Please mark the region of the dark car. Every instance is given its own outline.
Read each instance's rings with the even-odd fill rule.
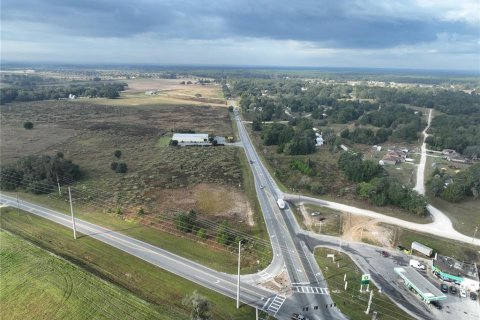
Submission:
[[[477,294],[474,292],[470,292],[470,299],[474,301],[478,300],[477,299]]]
[[[454,295],[456,295],[458,292],[457,288],[454,286],[450,286],[450,293]]]
[[[437,309],[442,310],[443,308],[442,304],[438,301],[431,301],[431,305],[432,305]]]
[[[448,286],[445,284],[441,284],[440,287],[441,292],[446,293],[448,293]]]
[[[389,257],[390,256],[388,252],[384,251],[381,251],[381,255],[384,257]]]

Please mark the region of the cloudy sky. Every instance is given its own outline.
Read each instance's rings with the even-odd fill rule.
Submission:
[[[241,0],[40,0],[1,0],[1,61],[26,61],[84,63],[135,63],[178,64],[362,67],[480,70],[480,0]]]

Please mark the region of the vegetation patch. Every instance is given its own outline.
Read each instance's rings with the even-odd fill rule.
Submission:
[[[144,301],[124,289],[102,280],[78,267],[42,249],[36,247],[16,236],[1,230],[0,235],[0,264],[2,272],[1,291],[2,307],[0,311],[1,317],[5,319],[63,319],[67,318],[84,319],[100,318],[104,319],[123,318],[148,319],[169,319],[173,316],[180,318],[187,319],[184,312]]]
[[[195,290],[213,303],[212,314],[215,319],[254,319],[254,310],[246,306],[236,310],[234,300],[228,298],[181,278],[101,242],[89,237],[82,237],[73,241],[71,230],[46,220],[21,211],[8,208],[1,208],[1,227],[27,240],[72,262],[110,282],[125,288],[137,296],[156,306],[162,315],[170,319],[178,317],[182,319],[187,319],[191,309],[182,304],[183,298]]]

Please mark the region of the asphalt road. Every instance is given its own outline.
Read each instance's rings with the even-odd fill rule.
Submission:
[[[82,241],[78,233],[94,238],[161,268],[227,296],[236,299],[237,280],[236,276],[223,273],[216,271],[152,245],[114,231],[85,221],[80,219],[75,219],[77,234],[77,241]],[[246,282],[241,281],[241,291],[240,300],[244,303],[262,309],[267,301],[275,298],[275,293],[261,288],[256,287]],[[21,209],[69,228],[72,228],[71,218],[65,214],[52,210],[19,199],[18,204]],[[17,207],[17,199],[0,193],[0,202],[13,207]]]
[[[345,319],[336,307],[328,307],[334,304],[328,292],[327,285],[324,280],[312,253],[307,247],[304,242],[297,237],[299,230],[298,226],[294,220],[293,214],[288,207],[283,210],[279,210],[276,199],[283,198],[283,194],[260,159],[250,139],[236,107],[234,113],[239,135],[244,147],[247,158],[251,165],[257,193],[273,248],[275,248],[274,261],[269,268],[270,272],[278,271],[279,263],[283,262],[292,285],[296,289],[291,295],[285,296],[285,300],[282,305],[275,313],[278,318],[287,319],[294,312],[306,315],[311,319]]]

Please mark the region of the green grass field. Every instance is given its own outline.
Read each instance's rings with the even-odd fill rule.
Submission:
[[[0,289],[0,299],[2,306],[0,313],[1,319],[105,319],[122,318],[145,319],[169,319],[173,317],[181,319],[189,319],[184,312],[169,311],[140,299],[124,289],[107,282],[52,254],[27,242],[20,238],[4,231],[0,231],[0,267],[2,271]]]
[[[315,251],[315,257],[319,266],[322,270],[323,275],[327,282],[333,300],[342,313],[351,319],[360,320],[368,320],[372,319],[372,312],[377,311],[379,319],[390,319],[395,320],[414,319],[407,314],[393,303],[387,296],[379,293],[375,285],[370,282],[370,290],[374,290],[370,313],[369,315],[365,314],[367,307],[369,297],[369,293],[359,293],[360,281],[362,273],[353,261],[346,255],[335,250],[324,248],[317,248]],[[344,278],[345,273],[348,284],[346,292],[344,289]],[[335,263],[331,258],[327,258],[327,254],[335,254]],[[339,262],[339,267],[336,266]]]
[[[172,233],[138,223],[137,221],[132,221],[124,220],[116,216],[92,211],[85,212],[75,210],[76,217],[108,228],[142,241],[149,243],[191,260],[195,261],[216,270],[229,273],[235,273],[237,269],[237,256],[235,252],[222,249],[214,248],[201,242],[194,241],[186,237],[182,237]],[[62,203],[57,200],[30,194],[22,194],[20,198],[37,203],[41,203],[47,207],[65,213],[69,212],[68,203]],[[265,254],[260,260],[262,265],[252,264],[242,266],[242,273],[247,273],[256,272],[259,267],[266,267],[271,260],[271,250],[266,249]],[[257,227],[254,233],[258,236],[265,237],[265,233],[263,224]]]
[[[431,235],[405,229],[393,225],[381,224],[395,231],[395,237],[394,246],[401,245],[409,248],[414,240],[415,241],[419,242],[433,249],[440,254],[456,258],[457,259],[463,261],[480,263],[480,255],[479,248],[468,244]]]
[[[167,315],[169,319],[175,318],[178,314],[185,316],[190,312],[180,303],[184,296],[196,290],[214,303],[214,319],[251,319],[255,318],[253,309],[246,306],[236,309],[234,300],[228,298],[181,278],[130,255],[89,237],[82,237],[77,240],[73,240],[71,230],[44,219],[10,208],[1,208],[0,222],[2,228],[38,246],[70,261],[88,271],[108,281],[128,290],[137,296],[155,305],[161,314]]]

